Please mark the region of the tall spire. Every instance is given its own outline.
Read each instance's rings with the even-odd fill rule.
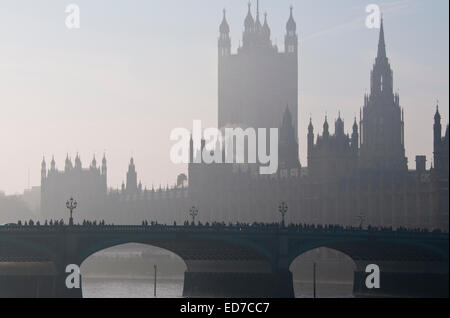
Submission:
[[[290,7],[290,15],[288,21],[286,25],[286,30],[287,28],[288,33],[295,33],[296,29],[296,23],[293,17],[293,9],[294,9],[292,5]]]
[[[257,0],[257,10],[256,14],[258,19],[259,19],[259,12],[260,14],[259,7],[259,0]]]
[[[436,107],[435,119],[436,123],[438,120],[440,123],[441,118],[439,110],[439,102],[438,100]]]
[[[327,115],[326,114],[325,119],[323,126],[323,136],[325,137],[329,136],[329,127]]]
[[[226,9],[223,9],[223,18],[222,22],[220,26],[220,33],[223,34],[227,34],[231,31],[230,30],[226,17]]]
[[[254,27],[254,22],[255,24],[251,11],[251,3],[249,0],[248,7],[248,12],[244,23],[246,31],[251,32],[252,32]]]
[[[381,23],[379,36],[378,51],[378,58],[385,57],[386,57],[386,49],[384,31],[384,24],[383,17],[381,17]]]
[[[308,127],[308,131],[311,135],[312,134],[314,129],[313,126],[312,122],[312,118],[310,115],[310,119]]]
[[[263,32],[269,39],[270,40],[271,31],[270,28],[268,24],[267,17],[267,12],[266,14],[265,12],[264,17]]]
[[[257,0],[257,5],[256,16],[255,29],[256,31],[260,31],[262,27],[262,25],[260,19],[259,4],[259,0]]]
[[[288,105],[287,104],[285,111],[283,115],[283,119],[282,126],[285,127],[292,127],[292,116]]]

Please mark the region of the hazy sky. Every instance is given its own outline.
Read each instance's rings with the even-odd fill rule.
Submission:
[[[170,164],[170,131],[177,127],[191,128],[193,119],[201,119],[206,126],[217,126],[217,47],[218,27],[222,17],[222,9],[226,8],[232,34],[233,53],[239,42],[247,9],[246,0],[17,0],[0,0],[0,189],[10,193],[22,192],[28,185],[28,170],[31,185],[40,185],[40,163],[44,154],[48,165],[54,153],[58,169],[63,169],[66,152],[74,158],[79,151],[84,166],[88,166],[94,154],[99,161],[105,150],[108,158],[108,185],[117,188],[124,179],[130,157],[135,157],[138,177],[145,186],[174,184],[177,174],[185,171],[187,167]],[[432,152],[432,126],[436,102],[439,98],[445,127],[448,121],[449,49],[449,2],[445,0],[409,0],[391,1],[361,0],[260,0],[261,12],[267,11],[273,39],[281,49],[290,5],[294,4],[294,12],[300,38],[299,134],[301,155],[301,163],[305,165],[307,123],[311,112],[317,133],[320,129],[326,112],[333,120],[341,109],[348,132],[363,102],[363,96],[369,85],[369,77],[377,48],[378,30],[365,28],[365,7],[372,3],[379,4],[384,12],[387,50],[394,72],[394,88],[399,91],[401,106],[405,108],[407,157],[413,167],[415,154],[426,154],[430,163]],[[65,7],[72,2],[78,4],[81,10],[81,29],[67,30]]]

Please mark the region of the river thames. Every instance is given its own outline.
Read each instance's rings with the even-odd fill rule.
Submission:
[[[83,297],[88,298],[154,298],[154,280],[151,278],[83,278]],[[327,283],[317,283],[317,297],[322,298],[349,298],[353,297],[352,292],[352,283],[348,282],[327,282]],[[183,277],[178,278],[164,278],[157,280],[157,297],[162,298],[177,298],[182,297],[183,283]],[[312,282],[302,282],[296,281],[294,284],[295,293],[297,298],[311,298],[313,294],[313,287]]]

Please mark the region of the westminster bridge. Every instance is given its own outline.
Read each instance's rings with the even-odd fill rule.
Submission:
[[[186,264],[183,293],[185,297],[213,296],[218,297],[294,297],[292,274],[289,269],[292,262],[304,253],[317,248],[324,247],[339,251],[350,257],[357,264],[354,276],[354,295],[359,296],[448,296],[448,279],[449,237],[447,233],[400,229],[396,230],[372,228],[345,228],[338,226],[320,226],[290,225],[285,227],[277,224],[231,225],[188,225],[179,226],[153,225],[132,226],[118,225],[34,225],[0,225],[0,265],[21,263],[40,264],[42,273],[30,287],[23,282],[23,276],[15,288],[11,277],[3,277],[0,269],[0,288],[9,285],[17,293],[22,287],[33,288],[32,295],[40,297],[82,297],[82,289],[68,289],[65,283],[67,275],[66,268],[69,264],[81,265],[90,255],[107,248],[127,243],[142,243],[168,250],[179,256]],[[368,264],[377,264],[380,270],[380,289],[369,290],[365,283],[367,275],[366,268]]]

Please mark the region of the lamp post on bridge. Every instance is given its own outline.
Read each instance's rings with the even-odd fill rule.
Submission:
[[[366,218],[366,216],[362,213],[361,213],[355,218],[358,218],[360,222],[359,227],[361,229],[363,228],[363,224]]]
[[[66,203],[66,208],[69,209],[70,213],[69,225],[73,225],[73,210],[76,209],[77,206],[77,202],[71,197]]]
[[[282,227],[285,227],[285,216],[288,210],[288,204],[287,206],[286,202],[282,201],[280,204],[278,209],[280,213],[282,216]]]
[[[195,224],[195,218],[198,214],[198,209],[194,206],[190,209],[190,213],[189,214],[191,215],[192,219],[192,223]]]

